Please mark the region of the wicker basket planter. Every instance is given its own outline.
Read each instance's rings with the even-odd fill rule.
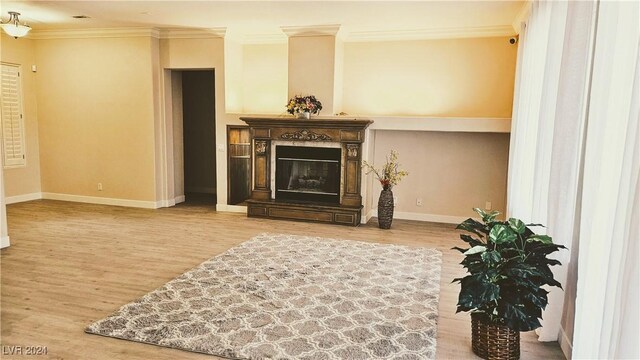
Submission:
[[[520,357],[520,333],[502,325],[498,325],[487,322],[483,319],[482,315],[477,313],[471,313],[472,325],[472,348],[474,353],[484,359],[499,360],[518,360]]]
[[[380,194],[378,205],[378,221],[380,229],[390,229],[392,223],[393,217],[394,207],[393,192],[389,189],[383,189]]]

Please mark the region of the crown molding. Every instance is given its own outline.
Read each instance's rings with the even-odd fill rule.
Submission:
[[[411,40],[434,39],[466,38],[483,37],[493,37],[510,36],[515,35],[514,28],[510,25],[505,25],[501,26],[470,27],[458,28],[427,29],[407,30],[375,31],[359,31],[351,32],[343,39],[348,42],[377,41]]]
[[[38,40],[55,39],[70,39],[93,38],[114,38],[137,37],[148,37],[159,38],[159,30],[154,28],[92,28],[90,29],[72,29],[50,30],[34,30],[29,34],[29,38]]]
[[[524,23],[527,19],[529,15],[531,10],[532,2],[530,1],[526,1],[516,15],[516,16],[512,23],[513,30],[514,30],[516,34],[520,34],[520,32],[522,28],[522,23]]]
[[[224,38],[227,30],[226,27],[221,27],[217,28],[198,29],[190,28],[164,28],[159,30],[159,39],[196,39],[219,38]]]
[[[288,37],[297,36],[295,37],[304,36],[336,36],[340,29],[340,25],[320,25],[316,26],[284,26],[280,28]]]

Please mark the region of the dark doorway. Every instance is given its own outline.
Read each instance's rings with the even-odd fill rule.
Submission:
[[[215,76],[213,70],[191,70],[182,72],[183,125],[184,161],[184,185],[186,202],[210,205],[216,205],[216,151],[215,86]]]

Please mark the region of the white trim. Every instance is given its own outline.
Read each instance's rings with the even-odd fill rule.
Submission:
[[[4,236],[0,237],[0,249],[3,248],[9,247],[10,245],[10,240],[9,236]]]
[[[456,132],[480,132],[503,133],[510,133],[511,129],[511,118],[461,118],[445,117],[441,118],[431,117],[393,117],[371,116],[361,116],[375,121],[368,128],[372,130],[395,130],[418,131],[433,131]]]
[[[522,29],[522,24],[526,22],[526,20],[528,17],[531,10],[531,6],[532,2],[530,1],[526,1],[522,6],[521,8],[514,19],[512,23],[513,30],[514,30],[516,34],[520,34],[520,32]]]
[[[281,29],[288,37],[294,36],[298,37],[301,36],[336,36],[340,29],[340,25],[319,25],[317,26],[282,26]]]
[[[185,197],[186,196],[183,195],[175,197],[174,199],[162,200],[155,202],[155,208],[163,208],[175,206],[176,204],[181,203],[185,201]]]
[[[42,199],[42,193],[40,192],[36,193],[23,194],[19,195],[5,197],[5,203],[8,204],[20,203],[23,202]]]
[[[428,214],[422,213],[400,212],[394,212],[393,217],[395,219],[410,220],[441,223],[458,224],[469,218],[471,216],[452,216],[448,215]],[[372,209],[370,213],[372,217],[377,217],[377,209]]]
[[[561,326],[560,331],[559,342],[561,349],[563,353],[567,359],[571,359],[572,357],[572,350],[573,350],[571,341],[564,330]]]
[[[88,196],[65,194],[42,192],[42,198],[44,199],[65,201],[85,203],[107,205],[154,209],[159,208],[159,202],[138,200],[96,197]]]
[[[374,215],[374,210],[376,209],[371,209],[370,211],[365,214],[362,214],[361,219],[361,224],[366,224]]]
[[[31,39],[43,40],[52,39],[66,39],[89,38],[115,38],[138,37],[148,37],[159,38],[160,34],[160,30],[153,28],[131,27],[125,27],[121,28],[104,28],[82,29],[47,30],[33,30],[27,37]]]
[[[159,30],[159,39],[199,39],[220,38],[224,38],[226,34],[226,27],[220,27],[216,28],[199,29],[189,28],[167,28]]]
[[[216,207],[216,211],[223,212],[244,213],[248,212],[247,211],[247,207],[246,206],[234,205],[221,204],[217,204]]]
[[[343,41],[350,42],[381,41],[415,40],[434,39],[472,38],[483,37],[504,37],[516,35],[516,33],[511,25],[501,25],[497,26],[489,26],[471,27],[449,28],[426,29],[404,30],[359,31],[348,33]]]

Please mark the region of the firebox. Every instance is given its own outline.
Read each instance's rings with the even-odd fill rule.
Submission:
[[[340,198],[341,148],[335,148],[294,146],[281,146],[276,146],[275,200],[283,200],[327,204],[340,204]]]

